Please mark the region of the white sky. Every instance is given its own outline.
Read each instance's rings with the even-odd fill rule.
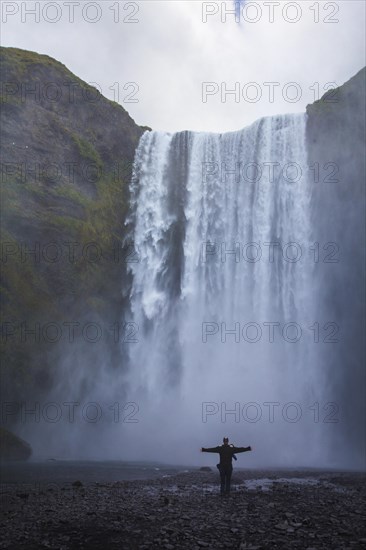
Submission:
[[[249,1],[242,11],[240,24],[236,23],[233,15],[228,15],[226,23],[221,21],[225,7],[233,9],[233,1],[202,2],[198,0],[148,0],[136,2],[109,0],[90,2],[86,0],[53,2],[46,0],[39,2],[8,1],[2,0],[2,45],[17,47],[50,55],[63,63],[75,74],[86,81],[97,83],[106,97],[113,98],[115,93],[109,87],[119,88],[119,101],[137,122],[159,130],[176,131],[185,129],[220,132],[240,129],[260,117],[280,113],[305,111],[306,105],[319,97],[316,88],[323,94],[326,83],[342,84],[365,65],[365,0],[319,1],[306,0],[271,2],[263,0]],[[288,88],[289,97],[301,92],[301,100],[292,103],[283,99],[283,92],[289,82],[297,82],[297,90],[293,86]],[[207,103],[202,101],[202,82],[214,82],[215,95],[207,96]],[[228,95],[224,103],[219,92],[235,88],[235,82],[240,94],[238,103],[233,95]],[[270,102],[269,87],[265,82],[280,83],[274,89],[274,100]],[[206,24],[201,20],[204,8],[218,12],[207,17]],[[126,103],[127,97],[137,89],[137,103]],[[39,9],[39,22],[26,10]],[[270,23],[270,8],[267,3],[274,3],[274,21]],[[256,93],[263,94],[257,102],[250,102]],[[133,24],[122,20],[131,18],[139,21]],[[291,23],[284,19],[294,19],[298,15],[299,21]],[[74,9],[74,21],[70,23],[70,13]],[[257,13],[258,21],[250,23],[243,18],[254,20]],[[137,84],[123,89],[129,81]],[[118,9],[120,20],[115,22]],[[89,22],[98,16],[100,21]],[[254,81],[256,86],[245,87]],[[325,18],[339,22],[325,22]],[[319,22],[313,21],[318,14]]]

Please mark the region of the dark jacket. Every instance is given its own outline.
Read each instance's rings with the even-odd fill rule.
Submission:
[[[228,445],[222,445],[217,447],[209,448],[202,448],[202,451],[205,452],[220,453],[220,468],[224,469],[228,468],[232,468],[232,459],[233,455],[239,453],[248,451],[252,448],[248,447],[235,447]]]

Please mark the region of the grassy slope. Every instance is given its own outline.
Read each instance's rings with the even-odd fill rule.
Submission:
[[[74,75],[62,64],[47,56],[12,48],[1,48],[1,85],[3,167],[1,181],[1,245],[10,247],[13,252],[2,265],[1,295],[2,307],[2,323],[11,323],[17,334],[7,341],[2,340],[2,371],[4,396],[22,394],[26,384],[38,383],[35,379],[51,381],[54,363],[51,346],[35,342],[31,336],[26,343],[20,340],[20,324],[25,322],[31,328],[37,323],[56,322],[60,324],[66,320],[77,320],[87,312],[89,320],[98,319],[113,322],[122,309],[121,284],[126,280],[125,265],[111,261],[111,251],[122,243],[129,182],[135,147],[145,128],[138,127],[121,106],[98,95],[95,102],[88,101],[87,97],[96,97],[96,91]],[[95,241],[104,255],[98,262],[89,261],[82,253],[83,246]],[[62,255],[54,264],[42,256],[50,242],[56,243]],[[21,248],[34,249],[38,242],[41,252],[39,263],[31,255],[21,258]],[[46,86],[49,82],[62,93],[56,102],[47,98]],[[70,261],[65,242],[77,243],[75,261]],[[32,87],[40,92],[35,95],[25,91]],[[49,248],[50,258],[57,249]],[[68,168],[71,162],[73,167],[73,176]],[[74,91],[71,98],[70,85]]]

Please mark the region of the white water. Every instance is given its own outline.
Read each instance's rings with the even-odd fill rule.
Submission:
[[[217,445],[226,434],[239,445],[253,445],[257,452],[247,453],[237,464],[322,464],[327,453],[318,443],[323,436],[324,423],[316,421],[311,406],[317,401],[322,407],[323,381],[316,364],[313,332],[315,295],[313,276],[311,221],[311,189],[305,144],[306,115],[286,115],[262,119],[241,131],[224,134],[145,132],[136,153],[131,189],[130,231],[128,239],[133,241],[140,261],[128,265],[133,277],[131,296],[132,321],[138,326],[138,342],[130,345],[130,362],[127,380],[129,400],[139,402],[141,420],[130,443],[151,452],[151,458],[193,461],[199,447]],[[294,326],[289,324],[285,339],[281,331],[288,322],[302,331],[298,342],[289,342],[296,337]],[[221,255],[222,248],[237,251]],[[202,417],[208,407],[214,414]],[[225,336],[225,329],[237,331]],[[224,415],[229,408],[237,413]],[[271,249],[267,243],[279,243]],[[207,336],[207,330],[217,332]]]

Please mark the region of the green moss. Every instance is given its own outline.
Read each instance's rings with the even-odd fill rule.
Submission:
[[[1,211],[1,223],[2,229],[5,225],[7,220],[11,218],[22,217],[24,214],[21,204],[21,184],[14,182],[8,182],[2,184],[0,191]]]
[[[0,96],[0,105],[4,106],[8,105],[17,107],[21,105],[21,98],[13,95],[10,95],[1,93]]]
[[[1,319],[2,323],[9,322],[16,327],[20,323],[29,321],[33,325],[38,317],[44,315],[55,320],[57,317],[57,308],[48,284],[47,276],[31,258],[23,260],[20,253],[21,247],[21,243],[12,235],[5,230],[2,235],[2,244],[7,243],[12,245],[17,252],[6,259],[2,266],[2,281],[1,298],[2,302],[1,313]],[[24,345],[17,337],[14,341],[2,342],[2,350],[7,355],[16,354],[17,350],[22,354],[25,354]]]
[[[50,190],[50,194],[54,196],[61,197],[69,200],[83,207],[87,207],[91,203],[91,199],[75,189],[72,185],[68,184],[63,185],[55,187]]]
[[[52,68],[64,74],[65,79],[73,82],[77,82],[83,89],[94,90],[94,88],[86,83],[70,71],[65,65],[51,57],[44,54],[40,54],[36,52],[9,47],[0,47],[1,63],[5,70],[11,70],[15,77],[22,79],[28,70],[34,70],[35,65],[42,67]]]
[[[90,142],[74,133],[70,132],[73,141],[77,147],[79,153],[82,157],[95,163],[98,167],[102,167],[102,162],[99,154]]]
[[[62,235],[78,235],[85,222],[83,220],[72,218],[74,217],[59,215],[55,215],[55,214],[50,207],[46,212],[43,213],[41,217],[43,222],[51,228],[55,230]]]

